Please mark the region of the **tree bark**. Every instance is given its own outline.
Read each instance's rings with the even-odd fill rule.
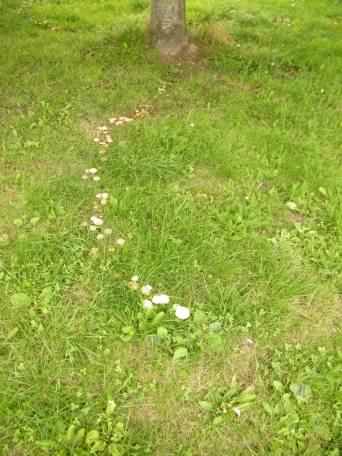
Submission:
[[[185,0],[152,0],[151,21],[152,44],[160,51],[162,55],[169,56],[176,56],[182,53],[187,47],[189,43],[186,28]]]

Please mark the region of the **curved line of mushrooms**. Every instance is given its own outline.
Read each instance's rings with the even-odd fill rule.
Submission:
[[[90,218],[88,222],[84,221],[81,226],[96,234],[96,240],[101,241],[112,236],[113,232],[111,228],[105,226],[104,216],[102,210],[109,200],[110,196],[108,192],[98,192],[96,195],[96,200],[93,207],[94,213]],[[161,293],[157,294],[153,294],[153,287],[148,284],[140,284],[138,275],[134,275],[128,283],[129,288],[140,292],[143,297],[142,307],[147,311],[156,307],[170,304],[170,299],[169,295]],[[101,161],[108,160],[105,156],[106,150],[113,141],[109,128],[106,124],[97,128],[97,133],[94,142],[100,146],[99,154],[102,156]],[[137,109],[131,117],[121,116],[108,119],[109,124],[116,126],[121,126],[134,121],[134,120],[142,118],[149,114],[149,106],[144,106]],[[190,317],[191,313],[189,308],[178,304],[174,304],[173,308],[176,317],[181,320],[186,320]],[[83,180],[98,182],[101,180],[98,169],[93,167],[85,170],[82,176]],[[118,237],[115,241],[115,245],[120,248],[124,247],[126,240],[122,237]],[[91,256],[96,256],[99,248],[93,247],[90,252]],[[111,250],[115,250],[112,246]]]

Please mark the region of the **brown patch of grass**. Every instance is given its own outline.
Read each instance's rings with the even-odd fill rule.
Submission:
[[[134,425],[141,426],[154,430],[156,441],[156,455],[173,454],[182,444],[185,449],[190,441],[196,455],[223,454],[227,448],[234,448],[236,454],[243,454],[249,444],[247,440],[257,441],[253,436],[254,431],[250,431],[245,440],[241,438],[240,433],[236,434],[236,427],[232,427],[229,433],[226,427],[224,432],[212,429],[206,424],[207,416],[201,410],[198,403],[210,389],[230,384],[234,375],[243,387],[255,384],[257,367],[256,358],[256,344],[241,338],[232,353],[203,353],[198,360],[190,364],[183,365],[175,363],[168,358],[161,356],[156,359],[152,351],[140,346],[132,348],[125,353],[130,360],[131,365],[135,367],[139,383],[143,385],[144,395],[143,401],[130,407],[130,419]],[[248,428],[250,425],[247,415],[239,421],[239,425]],[[233,415],[232,420],[236,419]]]
[[[99,123],[94,121],[91,121],[86,119],[82,119],[80,122],[80,128],[81,132],[83,132],[87,138],[88,139],[92,141],[97,135],[97,130]]]
[[[193,435],[200,426],[200,415],[198,407],[195,407],[192,401],[187,401],[184,396],[185,391],[189,387],[188,382],[189,373],[187,365],[186,371],[182,366],[178,366],[171,360],[167,359],[159,360],[158,368],[151,365],[145,358],[144,363],[140,362],[137,366],[143,367],[138,370],[138,377],[143,386],[145,392],[143,402],[130,408],[130,417],[133,423],[139,426],[144,426],[150,429],[154,429],[156,437],[156,454],[160,455],[171,454],[175,449],[175,445],[185,444],[191,440]]]
[[[93,297],[93,295],[90,290],[90,287],[86,287],[80,283],[74,283],[68,290],[66,294],[66,301],[77,306],[78,305],[82,306],[89,303]]]
[[[22,203],[19,193],[17,192],[15,188],[7,185],[5,185],[2,189],[0,196],[0,210],[4,208],[15,207],[20,203]]]
[[[229,385],[235,376],[237,381],[242,387],[255,386],[257,379],[257,346],[251,339],[245,338],[241,338],[235,342],[234,347],[230,353],[225,352],[212,354],[213,353],[204,353],[199,360],[192,368],[187,379],[187,383],[190,389],[197,394],[206,391],[215,386]]]
[[[195,195],[204,197],[209,196],[222,196],[228,187],[228,180],[222,177],[216,175],[209,169],[204,167],[200,167],[195,169],[193,174],[191,178],[187,180],[187,186]]]
[[[244,338],[246,339],[241,339],[232,356],[230,359],[230,367],[233,375],[236,375],[238,382],[245,387],[251,386],[255,386],[257,381],[257,371],[258,367],[257,356],[257,346],[255,342],[248,338]]]
[[[232,35],[227,31],[225,22],[215,22],[209,24],[206,28],[204,32],[207,40],[210,44],[215,44],[232,45],[236,43],[236,42]]]
[[[309,298],[300,298],[296,300],[291,304],[290,309],[291,318],[287,321],[285,325],[283,338],[290,343],[299,343],[304,344],[319,343],[322,339],[326,342],[335,335],[342,330],[342,299],[338,296],[313,296]]]
[[[3,455],[5,456],[24,456],[28,454],[23,450],[19,448],[15,448],[8,451],[8,452]]]
[[[71,160],[62,160],[58,157],[45,159],[45,160],[34,157],[31,157],[24,160],[19,160],[15,162],[4,160],[0,160],[0,167],[3,171],[2,178],[13,181],[18,173],[23,180],[24,178],[28,181],[36,182],[40,180],[44,181],[51,176],[56,177],[75,174],[79,174],[84,165],[81,161]]]
[[[24,202],[22,194],[13,187],[9,185],[4,185],[0,194],[0,230],[5,230],[8,236],[11,237],[15,236],[16,229],[13,221],[20,212],[24,206]]]
[[[287,218],[290,223],[297,224],[303,224],[305,221],[305,216],[302,214],[298,212],[288,212],[287,217]]]

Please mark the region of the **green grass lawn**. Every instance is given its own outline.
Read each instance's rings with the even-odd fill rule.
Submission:
[[[148,0],[1,0],[0,5],[0,456],[155,455],[159,456],[342,455],[342,3],[336,0],[189,0],[189,29],[201,52],[197,61],[163,66],[147,41]],[[154,292],[170,295],[170,303],[145,310],[140,286],[150,284]],[[175,303],[191,309],[191,317],[182,321],[175,316]],[[95,215],[105,222],[95,231],[90,231],[90,218]],[[109,119],[126,115],[134,120],[116,126]],[[90,167],[98,171],[93,175],[84,173]],[[98,193],[108,193],[108,198],[95,198]]]

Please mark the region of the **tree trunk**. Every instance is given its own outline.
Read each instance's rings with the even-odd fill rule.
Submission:
[[[185,6],[185,0],[152,0],[151,23],[151,29],[153,45],[160,51],[162,55],[169,56],[176,56],[181,54],[188,46],[188,39],[186,31]]]

